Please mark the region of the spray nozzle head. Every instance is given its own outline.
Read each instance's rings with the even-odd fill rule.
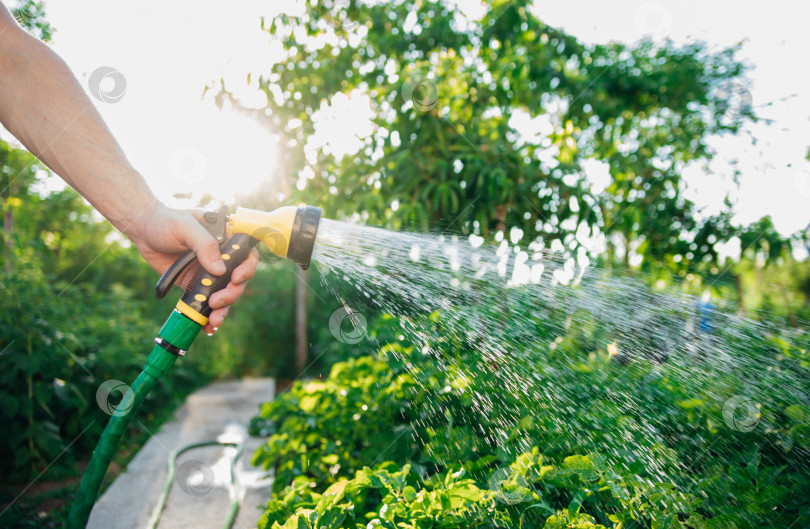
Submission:
[[[291,232],[287,253],[287,258],[292,260],[304,270],[309,268],[322,210],[320,208],[312,206],[300,206],[298,208]]]
[[[305,270],[309,267],[321,214],[321,208],[310,206],[285,206],[270,212],[266,212],[239,207],[228,219],[234,233],[245,233],[264,243],[272,253],[281,257],[291,259]]]

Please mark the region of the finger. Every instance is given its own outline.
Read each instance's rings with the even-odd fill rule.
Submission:
[[[253,248],[250,253],[247,259],[235,269],[231,277],[231,283],[236,284],[244,283],[253,277],[257,268],[259,261],[259,253],[257,249]]]
[[[225,307],[227,308],[218,309],[212,312],[210,316],[208,324],[215,330],[220,327],[223,323],[229,311],[229,307]]]
[[[229,283],[227,287],[219,291],[212,295],[209,301],[209,305],[214,309],[216,309],[230,306],[241,296],[245,289],[247,283],[243,283],[237,284]]]
[[[198,208],[190,208],[185,210],[183,210],[189,212],[199,223],[203,222],[206,211]]]
[[[199,223],[189,218],[188,221],[180,225],[180,229],[179,238],[190,248],[195,252],[200,263],[209,273],[216,275],[221,275],[225,273],[226,269],[225,263],[222,259],[218,244],[215,238],[208,233]]]

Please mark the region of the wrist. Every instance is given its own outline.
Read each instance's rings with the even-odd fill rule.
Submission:
[[[145,222],[156,214],[157,210],[167,207],[154,196],[140,174],[133,170],[127,174],[115,179],[120,184],[113,186],[108,195],[96,203],[92,199],[91,202],[108,221],[128,238],[136,243],[143,238]]]
[[[108,219],[114,226],[136,245],[145,238],[145,230],[148,220],[155,217],[160,210],[168,207],[153,196],[150,198],[141,200],[139,204],[128,207],[125,213],[114,219]]]

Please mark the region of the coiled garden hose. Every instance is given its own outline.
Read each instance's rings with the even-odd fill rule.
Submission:
[[[213,441],[207,441],[187,445],[172,451],[169,457],[167,477],[157,503],[151,517],[148,527],[151,529],[157,529],[162,514],[165,508],[166,502],[175,479],[177,458],[184,453],[190,450],[203,447],[217,446],[237,448],[237,452],[231,460],[230,467],[230,482],[233,491],[237,486],[236,474],[235,471],[236,465],[242,454],[244,449],[244,444],[240,443]],[[240,507],[241,499],[237,492],[229,508],[227,517],[223,525],[223,529],[231,529],[235,522]]]

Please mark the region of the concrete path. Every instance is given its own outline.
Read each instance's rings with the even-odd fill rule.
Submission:
[[[187,444],[212,440],[245,442],[245,448],[237,467],[237,478],[243,499],[234,529],[255,528],[270,494],[271,481],[265,478],[265,472],[249,465],[252,454],[264,439],[248,437],[246,431],[247,422],[258,412],[258,405],[274,398],[275,386],[274,379],[262,378],[212,384],[192,394],[175,415],[175,419],[163,425],[159,432],[152,432],[152,437],[96,503],[87,527],[91,529],[144,529],[151,527],[150,520],[166,478],[168,456],[171,451]],[[235,452],[233,448],[205,447],[191,450],[178,458],[176,475],[158,529],[220,529],[224,523],[235,492],[230,485],[229,465]]]

